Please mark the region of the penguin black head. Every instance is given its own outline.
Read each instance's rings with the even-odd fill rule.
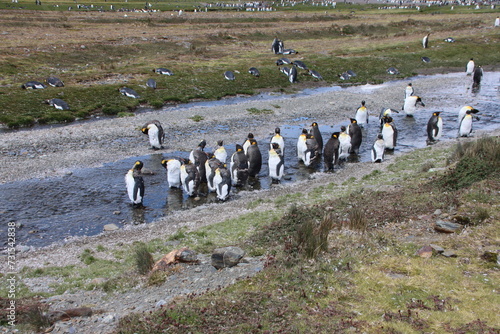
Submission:
[[[346,127],[345,126],[341,126],[341,131],[344,132],[346,131]]]
[[[352,124],[356,124],[357,122],[357,120],[353,118],[350,118],[351,125]]]
[[[412,83],[409,83],[408,86],[412,86]]]
[[[273,142],[272,145],[271,143],[272,149],[276,150],[281,148],[280,147],[278,143]]]
[[[148,130],[150,130],[146,127],[143,127],[141,130],[143,134],[148,134]]]
[[[143,167],[143,162],[138,160],[138,161],[135,162],[133,169],[138,170],[140,171]]]
[[[206,145],[206,141],[204,139],[198,144],[198,148],[199,147],[202,149],[204,149]]]
[[[317,122],[313,122],[311,126],[313,127],[317,127],[318,126]]]
[[[243,149],[242,145],[238,144],[236,144],[236,150],[237,152],[242,151],[243,151]]]
[[[383,136],[380,132],[377,136],[378,139],[383,139]]]
[[[361,101],[361,105],[364,106],[365,106],[365,101],[363,101],[365,100]]]
[[[340,134],[340,132],[335,132],[333,133],[332,133],[331,137],[334,138],[338,138]]]
[[[247,137],[249,139],[253,139],[254,138],[254,134],[253,133],[249,133]]]
[[[278,134],[280,134],[280,128],[278,127],[275,128],[275,133]]]
[[[169,160],[164,159],[164,160],[161,161],[161,165],[166,169],[167,168],[167,164]]]
[[[218,140],[217,143],[218,146],[223,146],[223,140]]]
[[[308,134],[308,130],[304,128],[302,130],[302,134],[308,135],[306,134]]]
[[[433,116],[439,116],[441,112],[437,111],[439,112],[433,112]]]

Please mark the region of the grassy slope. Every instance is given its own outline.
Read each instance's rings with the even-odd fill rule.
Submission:
[[[168,102],[184,102],[194,99],[216,99],[229,95],[255,93],[262,89],[297,89],[318,85],[376,83],[395,78],[385,72],[389,66],[396,66],[401,72],[398,79],[421,73],[433,73],[462,70],[469,58],[473,57],[488,70],[498,70],[499,36],[490,26],[496,14],[480,11],[470,14],[471,9],[461,8],[454,12],[444,9],[422,12],[413,10],[389,11],[365,10],[359,6],[353,14],[350,7],[318,12],[309,10],[262,13],[225,12],[191,14],[185,17],[172,16],[167,13],[146,14],[130,12],[126,18],[122,13],[30,12],[25,15],[14,15],[15,11],[2,11],[0,25],[7,39],[0,50],[0,84],[0,122],[10,127],[27,126],[37,123],[70,122],[77,118],[103,113],[112,115],[132,113],[139,106],[159,107]],[[270,43],[276,35],[285,41],[285,46],[299,50],[301,54],[288,57],[292,59],[303,59],[310,68],[319,71],[326,81],[319,83],[305,73],[300,76],[300,83],[292,86],[276,68],[275,61],[280,56],[270,53]],[[50,75],[59,76],[67,85],[62,88],[49,87],[44,90],[21,90],[20,85],[30,80],[44,81]],[[55,97],[63,98],[71,107],[71,111],[57,111],[42,101]],[[141,94],[141,99],[131,99],[118,94],[118,88],[126,85]],[[150,71],[156,67],[168,67],[176,73],[173,77],[159,76]],[[349,69],[357,72],[357,77],[347,82],[341,81],[337,75]],[[420,42],[423,35],[431,31],[431,49],[423,50]],[[226,81],[222,75],[227,69],[239,72],[235,82]],[[262,75],[257,79],[246,73],[250,66],[258,66]],[[144,86],[147,78],[155,78],[160,89],[152,90]],[[456,39],[456,43],[446,43],[442,40],[450,35]],[[431,57],[432,62],[428,65],[419,59],[423,56]]]

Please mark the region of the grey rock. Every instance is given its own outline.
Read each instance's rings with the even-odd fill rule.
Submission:
[[[166,302],[168,301],[166,301],[162,299],[158,301],[155,305],[155,307],[159,308],[160,307],[168,303]]]
[[[245,254],[245,251],[238,247],[231,246],[229,247],[219,248],[214,251],[211,258],[211,263],[215,268],[219,269],[232,267],[238,264]]]
[[[444,252],[445,251],[444,248],[441,247],[437,245],[432,244],[428,245],[432,248],[434,252],[440,254]]]
[[[457,257],[457,254],[452,250],[447,250],[442,253],[440,254],[446,257]]]
[[[104,230],[105,231],[112,231],[117,230],[120,228],[115,224],[106,224],[106,226],[105,224],[103,228]]]
[[[448,233],[453,233],[461,231],[463,227],[463,226],[459,224],[440,220],[435,223],[434,229],[439,232]]]

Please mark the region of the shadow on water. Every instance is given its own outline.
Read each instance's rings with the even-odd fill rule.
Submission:
[[[188,210],[204,205],[218,202],[214,193],[204,194],[198,198],[190,198],[179,189],[170,189],[166,179],[166,171],[161,165],[162,159],[176,157],[188,158],[190,152],[177,152],[166,154],[156,152],[148,155],[129,158],[97,168],[84,168],[75,170],[69,175],[47,179],[34,179],[0,185],[1,194],[0,201],[3,221],[12,221],[22,225],[16,235],[18,244],[33,246],[44,246],[72,236],[93,235],[101,233],[104,225],[112,223],[118,225],[148,223],[177,211]],[[423,99],[439,98],[440,106],[421,107],[414,117],[406,117],[403,113],[394,115],[394,121],[399,131],[399,137],[395,153],[426,147],[426,124],[433,111],[441,111],[444,125],[443,140],[456,139],[458,124],[457,116],[459,107],[454,100],[453,94],[448,94],[444,91],[434,91]],[[313,173],[323,171],[323,161],[316,161],[313,166],[307,167],[302,163],[298,163],[296,155],[296,142],[303,128],[308,128],[313,121],[318,122],[325,144],[332,132],[339,131],[341,126],[349,123],[348,119],[338,124],[322,124],[321,120],[303,117],[290,121],[302,123],[298,125],[280,124],[281,132],[285,139],[285,178],[283,184],[309,179]],[[500,110],[498,99],[499,73],[490,76],[485,75],[480,90],[473,91],[463,87],[448,87],[448,89],[461,89],[471,96],[475,107],[481,111],[480,120],[473,126],[484,129],[495,129],[500,127],[498,117]],[[124,175],[133,165],[136,160],[142,160],[144,164],[144,178],[146,189],[143,209],[133,209],[129,203],[125,188]],[[269,138],[256,138],[263,157],[263,164],[261,172],[257,178],[250,179],[248,186],[242,189],[234,187],[229,201],[242,195],[240,190],[257,191],[274,187],[268,176],[267,159]],[[370,148],[380,130],[378,116],[371,116],[367,127],[363,128],[363,140],[358,156],[351,156],[347,164],[370,161]],[[368,94],[374,93],[380,86],[367,86],[347,88]],[[234,151],[235,143],[227,144],[228,159]],[[205,129],[197,132],[214,131],[219,129]]]

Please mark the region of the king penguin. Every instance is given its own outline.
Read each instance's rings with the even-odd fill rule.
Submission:
[[[198,170],[194,164],[189,160],[186,163],[182,164],[180,169],[181,173],[181,182],[183,190],[189,197],[194,197],[198,196],[198,192],[200,184],[200,175]]]
[[[281,155],[284,156],[285,146],[284,139],[281,135],[281,132],[279,127],[275,127],[275,132],[270,142],[270,146],[272,149],[272,143],[277,143],[281,152]]]
[[[397,140],[398,131],[396,127],[393,123],[393,119],[389,116],[384,116],[383,121],[382,134],[386,150],[394,150]]]
[[[467,76],[471,76],[474,72],[475,64],[473,58],[472,59],[471,57],[466,66],[466,74]]]
[[[205,168],[207,183],[208,191],[211,192],[215,192],[216,190],[216,186],[214,180],[216,172],[217,169],[223,165],[223,163],[218,159],[214,156],[211,158],[206,160],[205,164]]]
[[[443,121],[439,114],[442,112],[433,112],[433,113],[429,120],[428,119],[427,127],[427,131],[428,143],[436,141],[442,136],[443,126]]]
[[[472,125],[474,116],[470,110],[467,110],[465,115],[462,119],[460,123],[459,130],[459,137],[468,137],[472,132]]]
[[[166,169],[167,173],[167,179],[170,188],[180,188],[181,186],[181,173],[180,173],[182,162],[178,159],[166,159],[161,162],[162,166]]]
[[[353,118],[350,118],[350,123],[347,128],[347,132],[349,135],[351,139],[351,144],[350,153],[359,154],[359,149],[361,145],[362,141],[362,132],[361,127],[357,124],[357,120]]]
[[[314,137],[315,138],[318,145],[317,149],[320,155],[323,150],[323,139],[320,131],[319,126],[317,122],[313,122],[311,125],[311,130],[310,132]]]
[[[394,109],[388,108],[382,108],[380,113],[379,115],[379,119],[381,127],[382,129],[384,122],[384,117],[386,116],[391,117],[392,115],[392,113],[398,113],[400,112]]]
[[[373,163],[379,163],[383,162],[384,158],[385,150],[385,145],[383,137],[383,135],[378,133],[377,138],[372,147],[371,154],[371,158]]]
[[[361,101],[361,105],[356,111],[355,118],[357,122],[360,127],[364,127],[364,126],[368,125],[369,119],[368,114],[368,110],[365,105],[365,100]]]
[[[404,102],[404,106],[403,108],[407,117],[413,117],[416,110],[417,105],[425,106],[425,105],[422,100],[421,97],[412,95],[406,98]]]
[[[244,152],[242,145],[236,143],[236,151],[232,155],[230,161],[230,168],[233,185],[237,186],[241,186],[245,185],[248,179],[248,161],[247,157]]]
[[[339,151],[340,145],[339,138],[340,132],[334,132],[329,139],[325,145],[323,155],[325,167],[325,171],[333,170],[335,165],[338,165]]]
[[[408,84],[405,89],[405,99],[409,97],[409,96],[413,96],[414,94],[414,89],[412,85],[412,83],[408,83]]]
[[[202,183],[207,183],[206,176],[205,163],[208,158],[207,154],[204,150],[206,146],[206,142],[203,138],[203,140],[201,140],[197,147],[190,152],[189,160],[191,161],[198,170],[201,184]]]
[[[262,165],[262,156],[256,140],[252,138],[252,139],[248,140],[250,141],[250,145],[247,150],[246,153],[248,164],[248,175],[251,177],[256,177],[259,173],[261,171]]]
[[[349,153],[351,149],[351,139],[350,135],[346,132],[346,128],[345,126],[341,126],[341,131],[339,135],[339,140],[340,144],[339,151],[339,159],[342,160],[346,160],[349,155]]]
[[[422,40],[422,44],[424,49],[428,48],[429,40],[430,33],[428,33]]]
[[[317,157],[318,159],[322,151],[319,151],[319,145],[314,135],[309,133],[306,137],[306,149],[307,147],[304,157],[304,164],[309,167],[312,163],[312,162],[316,160]]]
[[[298,140],[297,141],[297,157],[299,161],[305,162],[305,154],[307,150],[306,140],[307,138],[308,133],[307,129],[304,128],[299,136]]]
[[[253,133],[248,133],[247,137],[245,141],[242,145],[244,153],[246,154],[247,152],[247,150],[250,145],[250,140],[255,138]]]
[[[224,163],[222,166],[216,169],[214,179],[214,185],[216,189],[217,198],[222,201],[225,201],[229,197],[231,189],[231,183],[232,183],[230,171],[227,169]]]
[[[284,174],[284,160],[279,144],[274,142],[272,143],[269,151],[268,164],[269,171],[269,175],[273,183],[274,182],[280,182]]]
[[[145,190],[144,183],[141,172],[144,165],[142,161],[136,161],[133,167],[126,173],[125,177],[125,181],[129,198],[132,203],[133,207],[143,207],[143,201]]]
[[[224,146],[223,145],[223,140],[219,140],[218,142],[217,140],[217,147],[215,151],[214,152],[215,157],[220,161],[223,163],[226,163],[227,156],[227,152]]]
[[[473,114],[475,114],[479,112],[480,111],[472,107],[467,105],[467,106],[462,107],[459,111],[458,116],[458,123],[460,126],[460,123],[463,118],[466,114],[467,111],[469,111]]]
[[[154,120],[149,122],[148,122],[143,126],[141,130],[142,132],[143,133],[148,135],[150,144],[152,149],[156,150],[159,149],[163,149],[164,135],[165,137],[163,128],[161,124],[158,120]]]

